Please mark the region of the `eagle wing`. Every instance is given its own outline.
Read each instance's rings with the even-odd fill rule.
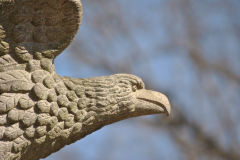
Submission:
[[[40,123],[34,127],[33,126],[39,116],[35,112],[40,112],[44,113],[51,104],[56,106],[57,92],[61,92],[66,88],[61,78],[55,71],[53,64],[54,58],[58,55],[70,44],[77,32],[81,24],[82,18],[82,3],[78,0],[0,0],[0,158],[9,159],[13,159],[18,156],[23,149],[30,145],[30,139],[38,134],[42,138],[43,130]],[[47,117],[41,117],[43,121]],[[42,140],[36,140],[37,143]]]

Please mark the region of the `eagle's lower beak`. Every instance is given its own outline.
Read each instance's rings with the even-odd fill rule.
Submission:
[[[149,90],[142,89],[135,92],[135,94],[136,98],[138,102],[136,107],[141,110],[147,112],[145,113],[149,112],[151,114],[155,114],[164,113],[168,116],[169,116],[171,109],[170,104],[167,97],[163,94],[158,92]]]

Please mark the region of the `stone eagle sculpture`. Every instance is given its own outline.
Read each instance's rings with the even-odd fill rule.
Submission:
[[[54,58],[58,55],[70,44],[77,32],[80,26],[82,18],[82,5],[80,0],[0,0],[0,160],[13,160],[11,159],[34,160],[43,158],[78,140],[106,125],[128,118],[144,115],[164,113],[170,115],[170,105],[168,99],[162,94],[157,92],[144,89],[144,84],[141,79],[133,75],[127,74],[117,74],[109,76],[87,78],[87,79],[64,77],[59,76],[56,72],[53,63]]]

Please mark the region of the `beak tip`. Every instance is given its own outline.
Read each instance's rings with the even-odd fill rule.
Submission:
[[[168,117],[169,116],[171,111],[171,107],[169,103],[168,105],[165,106],[165,113]]]

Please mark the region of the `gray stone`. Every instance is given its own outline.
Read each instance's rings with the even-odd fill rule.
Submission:
[[[54,87],[55,83],[54,78],[53,80],[52,76],[46,76],[48,77],[44,78],[44,82],[43,80],[44,85],[50,89]]]
[[[43,137],[47,132],[47,127],[45,124],[44,126],[40,126],[36,128],[35,133],[36,137]]]
[[[41,70],[37,70],[33,72],[32,75],[32,81],[35,83],[41,83],[42,85],[43,79],[46,77],[44,76],[50,75],[47,71]]]
[[[69,101],[73,102],[77,102],[78,100],[78,98],[74,91],[71,91],[67,92],[67,97],[69,100]]]
[[[54,89],[49,89],[48,91],[48,95],[47,100],[50,102],[56,102],[58,98],[56,93]]]
[[[50,111],[50,103],[46,100],[41,100],[37,102],[36,107],[35,107],[38,112],[41,113],[49,113]]]
[[[57,103],[56,102],[52,102],[50,108],[50,112],[51,116],[58,116],[59,107]]]
[[[6,139],[12,141],[10,140],[14,140],[19,137],[23,134],[23,130],[20,128],[19,123],[16,123],[12,125],[8,127],[7,127],[4,133],[4,135]]]
[[[54,127],[58,122],[58,121],[57,117],[53,116],[49,119],[48,125],[47,123],[48,130],[50,130],[54,128]]]
[[[0,115],[0,126],[8,124],[7,123],[7,114],[2,114],[4,115]]]
[[[12,109],[16,107],[19,99],[22,95],[23,94],[14,94],[8,93],[4,93],[0,95],[0,113],[5,113]]]
[[[40,65],[40,61],[38,60],[33,60],[29,61],[29,63],[27,65],[27,69],[29,72],[33,72],[37,70],[40,70],[41,69]]]
[[[35,128],[32,126],[28,127],[26,130],[25,128],[24,136],[28,138],[29,139],[30,139],[34,138],[35,134]]]
[[[49,114],[43,113],[44,114],[39,114],[37,118],[37,125],[41,126],[45,126],[50,122],[51,116]]]
[[[33,108],[29,108],[31,109],[26,110],[23,117],[21,121],[21,123],[24,127],[28,127],[34,124],[37,118],[37,112],[36,114]]]
[[[31,142],[25,138],[23,137],[25,136],[20,136],[20,137],[14,140],[13,143],[12,149],[13,153],[19,153],[20,152],[29,145],[31,144]]]
[[[0,2],[0,114],[0,159],[10,159],[35,160],[45,157],[67,145],[80,139],[104,126],[127,118],[145,115],[164,113],[170,115],[170,105],[168,99],[163,94],[153,91],[145,90],[144,85],[141,79],[133,75],[127,74],[121,74],[83,79],[78,78],[62,77],[57,74],[53,63],[54,59],[71,43],[79,28],[82,20],[82,5],[80,0],[40,0],[36,1],[24,0],[12,1],[14,0],[4,0]]]
[[[65,120],[64,126],[66,127],[64,128],[69,128],[73,126],[75,122],[74,121],[74,115],[70,114],[68,114]]]
[[[29,92],[32,88],[34,84],[32,83],[31,78],[31,74],[26,71],[16,70],[11,70],[13,71],[1,72],[0,77],[0,92]]]
[[[0,126],[0,140],[3,138],[6,127],[2,126]]]
[[[20,108],[25,110],[26,109],[32,108],[35,104],[33,100],[28,96],[30,95],[23,94],[25,95],[21,96],[18,103],[19,103],[19,106]]]
[[[9,43],[2,41],[0,43],[0,55],[4,55],[9,53],[9,48],[10,50]]]
[[[58,116],[58,120],[60,121],[64,121],[67,117],[68,113],[68,109],[65,107],[63,107],[59,109]]]
[[[25,112],[23,111],[25,110],[20,110],[16,108],[13,109],[8,112],[8,120],[11,122],[16,122],[20,121],[23,117]]]
[[[75,114],[78,110],[77,103],[75,102],[70,102],[68,108],[69,112]]]
[[[67,107],[69,103],[69,101],[66,95],[59,95],[57,99],[57,102],[60,107]]]
[[[55,89],[57,94],[60,95],[66,95],[67,91],[68,91],[66,87],[63,83],[62,83],[55,85]]]

